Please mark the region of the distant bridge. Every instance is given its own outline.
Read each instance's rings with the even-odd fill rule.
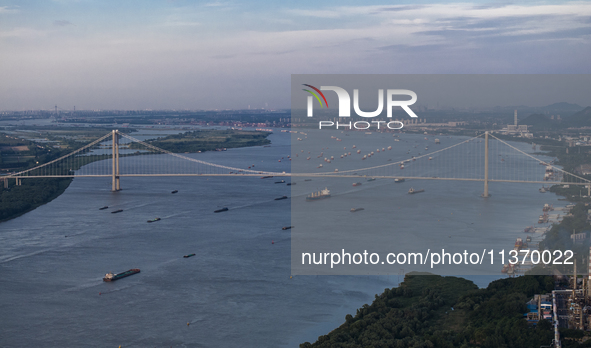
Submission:
[[[119,191],[121,187],[120,181],[122,177],[154,177],[209,176],[230,177],[243,176],[254,177],[267,176],[290,177],[329,177],[350,178],[367,177],[389,179],[452,180],[484,182],[483,198],[489,196],[488,188],[490,182],[578,185],[587,187],[588,196],[591,196],[591,182],[581,176],[567,172],[553,165],[535,157],[496,137],[488,132],[435,151],[397,161],[355,169],[330,171],[329,166],[322,168],[323,172],[291,173],[255,170],[251,167],[241,168],[208,162],[162,149],[114,129],[113,131],[64,156],[38,166],[2,177],[5,189],[13,179],[18,186],[23,179],[40,178],[110,177],[112,182],[112,191]],[[365,155],[358,150],[353,154],[345,152],[344,156],[375,157],[378,153],[370,152]],[[137,159],[143,155],[166,155],[164,156],[152,156],[141,164]],[[431,160],[436,158],[452,165],[442,166]],[[332,163],[327,159],[323,160],[327,163]],[[100,164],[89,165],[95,162]]]

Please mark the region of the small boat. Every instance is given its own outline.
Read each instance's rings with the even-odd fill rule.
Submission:
[[[403,178],[397,178],[393,181],[396,183],[400,183],[405,181],[405,179]]]
[[[289,198],[286,196],[281,196],[283,197],[276,198],[273,200],[281,200]]]
[[[350,212],[355,212],[360,211],[365,209],[363,208],[351,208]]]
[[[547,192],[547,189],[544,187],[543,187],[538,190],[540,191],[538,192],[543,193]]]
[[[272,178],[274,177],[272,176],[265,176],[261,177],[261,179]]]
[[[99,208],[99,210],[103,210],[108,209],[108,206],[104,206],[104,207]]]
[[[360,186],[363,184],[360,182],[355,182],[357,183],[353,183],[352,186]]]
[[[147,220],[148,223],[157,222],[155,221],[159,221],[162,219],[158,217],[158,218],[153,219],[149,220]]]
[[[226,207],[219,209],[214,211],[214,213],[217,213],[226,211],[230,210]]]
[[[173,190],[171,193],[173,194],[178,193],[178,190]]]
[[[281,230],[288,230],[293,228],[293,226],[286,226],[281,228],[283,229]]]
[[[276,181],[275,184],[285,183],[285,180],[279,180],[281,181]]]
[[[412,194],[424,192],[426,190],[422,189],[416,190],[411,187],[408,192],[408,194]]]
[[[312,181],[312,179],[306,179],[303,181]]]
[[[374,181],[377,179],[373,178],[371,178],[367,180],[369,182]]]
[[[194,253],[190,254],[188,254],[183,256],[183,258],[187,258],[197,255]]]
[[[295,185],[297,184],[295,183],[287,183],[286,185],[288,186]]]
[[[119,213],[123,211],[124,210],[121,209],[113,211],[110,213],[116,214],[114,213]]]

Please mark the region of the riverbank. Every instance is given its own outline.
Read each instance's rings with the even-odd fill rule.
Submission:
[[[346,315],[344,324],[326,335],[320,336],[314,344],[307,342],[301,344],[299,348],[326,348],[338,346],[365,347],[496,347],[502,346],[528,348],[534,348],[551,343],[553,336],[549,322],[543,320],[534,328],[530,328],[522,317],[527,311],[526,305],[527,299],[537,293],[547,293],[553,289],[554,282],[551,276],[533,276],[501,279],[493,282],[485,289],[479,289],[470,280],[454,277],[445,277],[421,273],[409,273],[399,287],[385,290],[382,294],[376,296],[372,304],[366,304],[357,310],[356,315]]]
[[[270,132],[231,130],[200,130],[171,135],[151,141],[151,144],[169,151],[182,153],[191,152],[200,152],[224,149],[267,145],[271,142],[267,138]],[[13,184],[7,189],[0,187],[0,223],[15,218],[33,210],[42,205],[48,203],[62,194],[70,184],[73,178],[45,178],[41,179],[26,179],[21,181],[21,185],[17,186]],[[76,129],[59,128],[47,130],[48,127],[42,127],[39,134],[45,138],[41,139],[56,144],[53,148],[44,143],[40,143],[12,136],[6,138],[12,145],[16,144],[25,147],[22,157],[28,155],[28,161],[18,168],[19,171],[48,162],[82,146],[79,141],[72,141],[73,137],[83,137],[83,131]],[[93,156],[73,167],[61,167],[56,169],[68,173],[94,161],[107,159],[107,156]],[[89,130],[89,134],[84,135],[84,139],[91,142],[107,131],[101,128]],[[129,148],[139,148],[140,144],[132,143]],[[136,154],[124,154],[120,157],[134,156]],[[35,128],[27,127],[28,132]]]
[[[271,132],[234,130],[215,130],[209,129],[207,130],[200,130],[170,135],[163,138],[159,138],[148,142],[149,144],[168,151],[179,153],[192,153],[208,151],[222,150],[230,148],[236,148],[269,145],[271,143],[267,138]],[[143,148],[141,144],[131,143],[129,148],[134,149]]]

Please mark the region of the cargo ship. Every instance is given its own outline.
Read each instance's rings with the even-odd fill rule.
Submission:
[[[115,213],[119,213],[123,211],[122,209],[118,209],[120,210],[111,211],[113,212],[110,212],[114,214]]]
[[[140,269],[131,269],[129,270],[121,273],[115,274],[111,273],[107,273],[103,279],[103,281],[108,282],[114,281],[123,278],[139,273],[140,273]]]
[[[99,209],[99,210],[103,210],[108,209],[108,206],[104,206],[100,208]]]
[[[281,228],[283,229],[281,230],[288,230],[294,227],[292,226],[286,226]]]
[[[261,177],[261,179],[272,178],[274,177],[272,176],[265,176]]]
[[[184,255],[183,258],[187,258],[197,255],[194,253],[186,255]]]
[[[360,186],[363,184],[360,182],[355,182],[357,183],[353,183],[352,186]]]
[[[355,212],[364,210],[364,208],[351,208],[350,212]]]
[[[405,181],[405,179],[403,178],[397,178],[393,181],[396,183],[400,183]]]
[[[367,180],[369,182],[374,181],[377,179],[373,178],[371,178]]]
[[[311,194],[306,197],[306,201],[312,201],[324,199],[332,197],[331,196],[330,191],[326,188],[322,190]]]
[[[158,217],[158,218],[153,219],[149,220],[147,220],[148,223],[157,222],[155,221],[159,221],[162,219]]]
[[[275,200],[281,200],[289,198],[286,196],[283,196],[281,197],[275,198]]]
[[[285,180],[279,180],[281,181],[276,181],[275,184],[285,183]]]
[[[219,209],[214,211],[214,213],[217,213],[226,211],[230,210],[226,207]]]
[[[408,194],[414,194],[423,192],[426,190],[422,189],[416,190],[411,187],[408,192]]]
[[[174,194],[178,192],[178,190],[174,190],[170,193]]]

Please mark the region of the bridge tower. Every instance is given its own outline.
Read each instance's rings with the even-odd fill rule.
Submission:
[[[488,182],[489,178],[489,133],[487,130],[485,133],[485,150],[484,171],[484,191],[482,195],[482,197],[487,198],[489,197]]]
[[[112,133],[112,191],[115,192],[121,190],[120,186],[119,167],[119,137],[118,130],[113,130]]]

